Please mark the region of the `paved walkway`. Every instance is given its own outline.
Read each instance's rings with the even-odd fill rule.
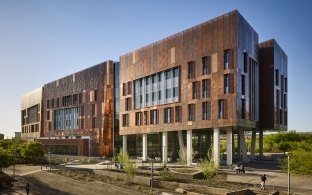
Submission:
[[[25,186],[27,182],[30,184],[30,195],[52,195],[56,194],[61,195],[82,195],[80,194],[89,195],[105,194],[114,195],[132,195],[141,194],[138,192],[101,182],[85,182],[76,180],[58,175],[45,171],[41,171],[41,169],[30,172],[24,173],[23,172],[24,176],[16,175],[17,182],[13,182],[14,187],[1,192],[2,195],[22,195],[26,194]],[[5,172],[9,172],[8,170]]]
[[[255,186],[256,189],[260,189],[260,177],[265,173],[267,178],[266,183],[266,189],[269,191],[278,190],[287,192],[288,188],[288,174],[279,170],[261,169],[247,168],[246,167],[246,172],[245,174],[241,173],[236,174],[235,172],[231,170],[232,171],[227,170],[229,173],[227,177],[227,181],[236,182],[246,183],[249,188]],[[295,192],[297,194],[304,194],[311,195],[312,193],[312,177],[310,176],[297,176],[291,175],[290,179],[291,183],[290,188],[291,192]]]

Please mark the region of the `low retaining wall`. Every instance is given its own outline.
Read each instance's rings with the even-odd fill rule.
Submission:
[[[205,186],[183,183],[172,182],[159,180],[154,180],[153,185],[154,187],[158,187],[174,191],[175,189],[180,188],[184,189],[188,191],[196,192],[205,194],[210,193],[208,194],[229,195],[243,195],[248,193],[250,191],[247,189],[241,190],[239,191],[231,192],[228,190],[220,188],[209,187]],[[114,172],[102,170],[94,170],[94,173],[100,175],[107,176],[116,179],[124,179],[126,176],[126,174],[118,172]],[[150,177],[138,176],[134,176],[133,181],[135,183],[140,184],[138,185],[150,186]]]

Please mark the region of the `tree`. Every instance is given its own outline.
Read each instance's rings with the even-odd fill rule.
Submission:
[[[10,157],[7,151],[1,148],[0,149],[0,171],[4,170],[2,169],[8,167],[9,167],[11,163],[10,161]]]
[[[44,155],[44,151],[43,147],[41,143],[36,141],[33,141],[26,144],[23,144],[21,147],[21,156],[26,159],[35,159]]]

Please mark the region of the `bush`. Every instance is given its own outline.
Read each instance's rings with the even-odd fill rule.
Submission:
[[[290,158],[290,172],[299,175],[311,175],[312,173],[312,160],[311,162],[312,156],[312,151],[306,151],[301,149],[292,152]],[[283,159],[282,163],[282,167],[286,172],[288,169],[288,159],[287,157]]]
[[[129,156],[127,152],[120,151],[117,156],[117,161],[121,163],[126,174],[125,181],[124,179],[125,183],[133,182],[132,181],[133,179],[136,171],[135,164],[129,160]]]
[[[207,160],[207,159],[203,161],[200,164],[200,170],[202,171],[205,178],[206,179],[208,180],[212,178],[216,175],[217,175],[218,169],[217,165],[215,165],[215,163],[211,160]]]
[[[161,171],[159,172],[159,176],[164,180],[171,181],[175,181],[176,179],[175,175],[173,173],[169,173],[171,172],[164,170],[166,171]]]

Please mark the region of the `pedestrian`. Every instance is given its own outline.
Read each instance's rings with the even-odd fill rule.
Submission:
[[[29,183],[28,184],[27,182],[25,187],[27,195],[29,195],[30,186]]]
[[[265,186],[265,184],[266,178],[267,180],[265,173],[262,177],[261,175],[260,188],[262,190],[264,190]]]

